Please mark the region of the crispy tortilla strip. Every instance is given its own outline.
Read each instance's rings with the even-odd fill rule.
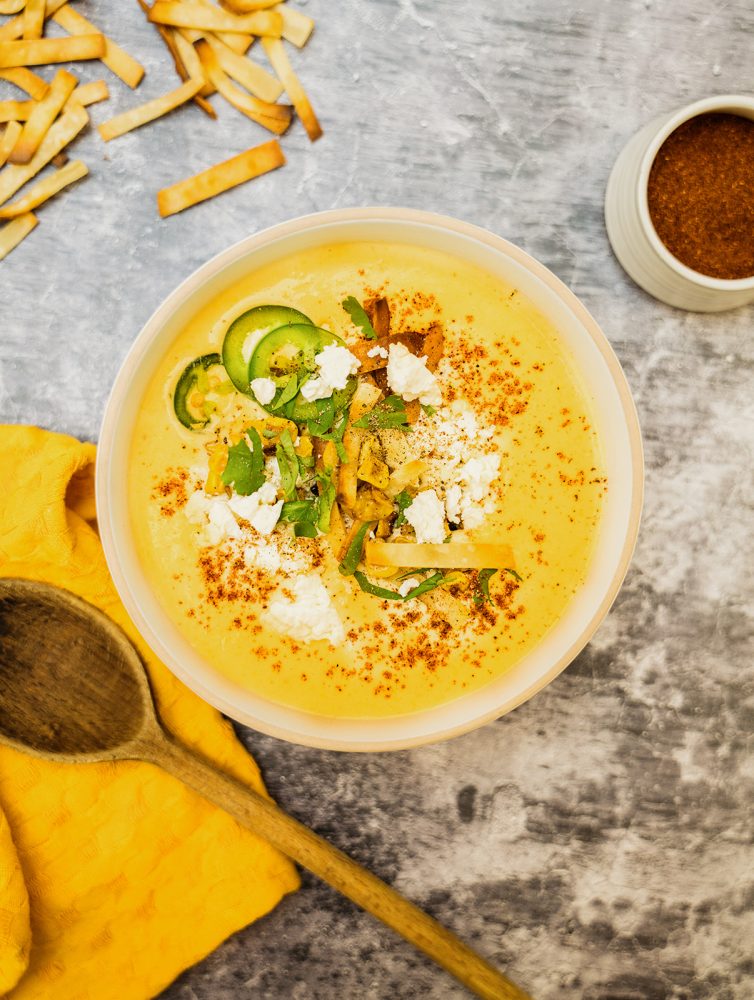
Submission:
[[[273,68],[293,103],[295,110],[302,122],[311,141],[316,141],[323,133],[319,122],[303,87],[293,70],[282,43],[279,39],[267,38],[262,38],[263,47]]]
[[[28,163],[38,148],[47,132],[78,84],[78,79],[66,70],[60,69],[56,74],[44,99],[37,103],[27,122],[19,139],[9,158],[11,163],[20,164]]]
[[[388,300],[384,297],[380,297],[373,300],[365,309],[368,315],[373,328],[378,338],[388,337],[390,333],[390,329],[391,315]]]
[[[160,215],[164,217],[174,214],[261,175],[284,165],[286,161],[281,148],[276,139],[250,149],[222,163],[216,165],[203,172],[158,192],[157,198]]]
[[[103,58],[106,49],[104,36],[99,33],[79,36],[63,38],[49,38],[15,41],[0,41],[0,68],[58,63]]]
[[[71,105],[50,128],[37,151],[28,164],[7,166],[0,174],[0,205],[4,204],[14,193],[44,168],[85,126],[89,120],[89,116],[81,105]]]
[[[49,174],[31,186],[25,196],[12,203],[0,208],[0,219],[13,219],[30,212],[51,198],[62,189],[87,175],[89,170],[82,161],[72,161],[53,174]]]
[[[24,9],[27,0],[0,0],[0,14],[5,15],[13,15]]]
[[[406,332],[387,337],[381,337],[371,340],[361,340],[349,346],[349,350],[358,358],[361,364],[359,375],[385,368],[388,360],[379,354],[373,357],[369,357],[369,352],[379,348],[388,351],[391,344],[402,343],[413,355],[422,356],[424,337],[419,333]]]
[[[49,88],[47,82],[32,71],[24,67],[17,67],[3,70],[0,70],[0,80],[5,80],[13,84],[24,91],[34,100],[38,101],[44,98]]]
[[[160,25],[159,27],[170,34],[179,56],[190,78],[200,79],[204,80],[205,84],[201,92],[201,96],[207,98],[217,91],[209,80],[204,67],[198,55],[194,44],[185,37],[181,29],[165,27]]]
[[[71,95],[66,106],[72,102],[76,102],[83,107],[109,99],[109,89],[105,80],[98,80],[77,86]]]
[[[243,55],[253,43],[254,39],[252,35],[226,32],[215,32],[216,36],[238,54]],[[187,28],[179,29],[184,36],[193,44],[200,40],[204,35],[202,32]],[[218,7],[210,0],[194,0],[200,5],[216,11]]]
[[[30,212],[9,222],[0,229],[0,260],[3,259],[25,239],[38,223],[38,218]]]
[[[376,540],[365,542],[364,559],[370,564],[400,568],[430,567],[440,569],[479,569],[488,568],[503,569],[508,568],[515,569],[515,557],[512,549],[508,544],[483,542],[466,542],[445,544],[385,542]]]
[[[282,3],[272,9],[280,13],[283,19],[282,37],[298,48],[304,47],[316,26],[314,20],[286,3]]]
[[[280,0],[220,0],[221,6],[233,13],[240,14],[244,14],[266,9],[276,6]]]
[[[272,103],[276,102],[283,92],[283,86],[277,79],[260,66],[252,61],[247,57],[239,55],[223,42],[215,35],[209,34],[205,40],[214,53],[221,69],[229,76],[260,100]]]
[[[15,121],[27,121],[37,103],[33,101],[19,101],[9,100],[7,101],[0,101],[0,123]]]
[[[221,69],[213,51],[205,41],[198,43],[196,50],[208,78],[222,96],[243,113],[276,134],[283,134],[290,125],[293,110],[288,106],[262,102],[235,86]]]
[[[108,37],[104,36],[105,50],[102,60],[107,67],[126,84],[132,88],[137,87],[144,75],[145,71],[143,66]],[[53,14],[53,20],[72,36],[84,36],[90,34],[101,33],[100,30],[70,6],[66,4]]]
[[[427,368],[432,372],[436,371],[444,352],[444,333],[442,325],[438,323],[433,323],[424,337],[422,348],[422,354],[427,357]]]
[[[268,11],[262,11],[245,15],[235,15],[220,9],[177,0],[156,0],[150,12],[150,21],[185,28],[190,28],[202,31],[220,31],[280,38],[282,31],[282,19],[280,14]]]
[[[0,27],[0,40],[12,40],[22,38],[24,27],[24,18],[22,13],[8,21]],[[45,18],[51,17],[53,13],[65,4],[69,0],[47,0],[45,12]]]
[[[7,124],[5,131],[0,139],[0,168],[4,165],[9,155],[22,131],[23,127],[18,121],[12,121]]]
[[[354,509],[357,497],[357,469],[361,446],[364,434],[362,430],[352,428],[352,424],[372,408],[380,398],[381,392],[377,387],[365,382],[360,382],[352,400],[349,410],[349,421],[343,437],[343,443],[347,460],[340,465],[337,489],[337,496],[344,507],[351,513]]]
[[[133,130],[162,116],[189,101],[200,91],[203,85],[203,80],[194,80],[190,79],[175,90],[137,107],[131,109],[101,124],[98,130],[102,138],[106,142]]]
[[[45,0],[27,0],[23,16],[24,22],[23,39],[36,39],[42,36],[44,25],[46,9],[46,5]]]

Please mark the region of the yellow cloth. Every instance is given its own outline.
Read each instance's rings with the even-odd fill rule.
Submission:
[[[235,931],[269,911],[288,892],[299,886],[295,870],[284,857],[155,766],[133,762],[71,765],[43,761],[0,745],[0,991],[17,1000],[124,1000],[151,997]],[[94,446],[35,428],[0,426],[0,576],[16,576],[47,581],[70,589],[101,608],[126,630],[146,659],[162,720],[182,740],[259,790],[264,788],[257,768],[220,715],[183,686],[144,646],[116,596],[96,532],[93,487]]]

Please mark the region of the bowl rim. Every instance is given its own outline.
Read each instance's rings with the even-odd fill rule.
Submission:
[[[661,147],[671,134],[688,121],[703,114],[714,113],[728,113],[754,119],[754,96],[742,94],[725,94],[701,99],[679,108],[664,118],[661,126],[656,132],[642,156],[636,180],[639,217],[646,236],[652,248],[665,264],[686,280],[698,287],[721,292],[738,292],[754,289],[754,275],[737,279],[720,279],[694,270],[675,257],[661,240],[652,220],[648,203],[648,184],[652,165]]]
[[[211,690],[174,656],[164,656],[170,651],[143,616],[118,556],[108,500],[113,439],[118,425],[118,402],[153,338],[185,300],[232,263],[266,245],[316,228],[343,223],[396,222],[443,229],[480,243],[512,259],[544,283],[579,322],[598,351],[611,376],[626,427],[630,460],[630,484],[631,494],[626,533],[609,583],[580,633],[544,672],[507,701],[445,728],[411,737],[372,738],[356,741],[326,735],[304,735],[264,719],[253,717],[244,708],[241,723],[269,736],[312,748],[350,752],[373,752],[406,749],[444,741],[465,734],[509,713],[551,683],[589,642],[612,606],[626,575],[636,545],[644,495],[644,471],[643,448],[637,411],[623,370],[604,332],[579,299],[552,271],[517,246],[484,228],[437,213],[401,207],[368,207],[329,210],[305,215],[270,227],[237,241],[193,271],[158,305],[133,342],[116,375],[104,410],[96,461],[95,491],[99,522],[99,529],[105,557],[117,591],[140,636],[177,678],[216,709],[237,720],[241,710],[219,692]],[[441,709],[442,705],[416,712],[417,717]]]

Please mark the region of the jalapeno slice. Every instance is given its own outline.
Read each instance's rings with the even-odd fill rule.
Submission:
[[[226,333],[222,347],[222,361],[229,377],[237,389],[246,394],[250,394],[249,361],[256,345],[266,334],[278,328],[294,324],[313,326],[312,321],[304,314],[293,308],[277,305],[263,305],[248,310],[232,322]]]

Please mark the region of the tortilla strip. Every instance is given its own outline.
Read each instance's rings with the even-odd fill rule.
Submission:
[[[22,131],[23,127],[18,121],[10,121],[7,125],[0,141],[0,168],[4,165],[9,155]]]
[[[85,126],[89,120],[89,116],[82,106],[74,104],[64,112],[48,131],[37,151],[28,164],[7,166],[0,174],[0,205],[4,204],[14,193],[44,168]]]
[[[179,0],[156,0],[150,11],[150,20],[154,22],[203,31],[220,31],[280,38],[282,30],[282,17],[277,13],[262,11],[245,15],[235,15],[216,8]]]
[[[248,150],[203,172],[158,192],[157,201],[160,215],[164,218],[284,165],[286,161],[281,148],[277,140],[272,140]]]
[[[263,47],[275,72],[285,88],[302,123],[311,141],[315,141],[322,136],[322,129],[305,91],[298,78],[294,72],[282,43],[279,39],[267,38],[262,38]]]
[[[7,255],[25,239],[38,223],[38,218],[30,212],[25,215],[20,216],[0,228],[0,260],[4,259]]]
[[[239,55],[223,42],[216,35],[208,34],[205,40],[214,53],[220,68],[230,77],[260,100],[272,103],[276,102],[283,92],[283,85],[262,67],[247,57]]]
[[[189,101],[200,91],[203,85],[203,80],[196,80],[190,79],[175,90],[127,111],[101,124],[98,129],[102,139],[106,142],[111,140],[146,124],[162,116]]]
[[[12,40],[22,38],[24,27],[24,18],[22,13],[8,21],[0,27],[0,40]],[[69,0],[47,0],[45,11],[45,18],[49,18],[57,10],[65,4]]]
[[[34,100],[38,101],[44,98],[49,88],[49,86],[46,81],[32,71],[24,67],[18,67],[0,70],[0,80],[5,80],[13,84],[24,91]]]
[[[23,15],[24,22],[23,39],[36,39],[42,36],[44,26],[46,6],[45,0],[27,0]]]
[[[50,38],[16,41],[0,41],[0,68],[58,63],[103,58],[106,49],[104,37],[101,33],[63,38]]]
[[[32,185],[25,196],[14,202],[0,208],[0,219],[11,219],[16,218],[31,211],[51,198],[62,189],[87,175],[89,170],[82,161],[72,161],[60,169],[48,175]]]
[[[399,568],[410,568],[427,566],[438,569],[479,569],[488,568],[503,569],[508,568],[515,569],[515,557],[511,547],[503,543],[479,542],[464,542],[453,544],[410,543],[375,541],[367,541],[364,550],[365,561],[371,564]]]
[[[24,9],[27,0],[0,0],[0,14],[5,15],[13,15]]]
[[[38,103],[30,116],[18,141],[9,158],[11,163],[24,164],[29,162],[39,146],[48,130],[62,109],[78,83],[78,79],[66,70],[61,69],[56,74],[44,99]]]
[[[109,69],[125,83],[132,88],[136,88],[144,76],[145,70],[141,64],[108,37],[103,34],[105,49],[102,61]],[[91,34],[101,33],[99,29],[70,6],[66,4],[53,14],[52,19],[72,36],[80,36]]]
[[[253,43],[254,39],[251,35],[227,32],[215,32],[215,35],[238,54],[243,55]],[[192,44],[204,37],[202,32],[187,28],[185,28],[180,31]],[[210,0],[194,0],[200,5],[216,11],[218,7]]]
[[[21,101],[9,100],[7,101],[0,101],[0,123],[15,121],[27,121],[37,103],[33,101]]]
[[[80,104],[83,107],[109,99],[109,88],[104,80],[98,80],[89,82],[79,86],[74,90],[69,99],[66,106],[73,102]]]
[[[250,118],[277,134],[283,134],[290,125],[293,110],[288,106],[262,102],[236,87],[220,68],[215,54],[205,41],[197,44],[197,52],[208,77],[219,93],[235,107]]]
[[[243,14],[265,9],[275,6],[280,0],[220,0],[221,6],[232,13]]]
[[[195,48],[193,43],[188,40],[180,29],[155,25],[169,34],[189,77],[204,80],[205,84],[200,95],[207,98],[216,92],[215,88],[209,81],[207,75]]]
[[[315,24],[313,19],[285,3],[282,3],[272,9],[280,13],[283,19],[282,37],[298,48],[303,48],[314,30]]]

